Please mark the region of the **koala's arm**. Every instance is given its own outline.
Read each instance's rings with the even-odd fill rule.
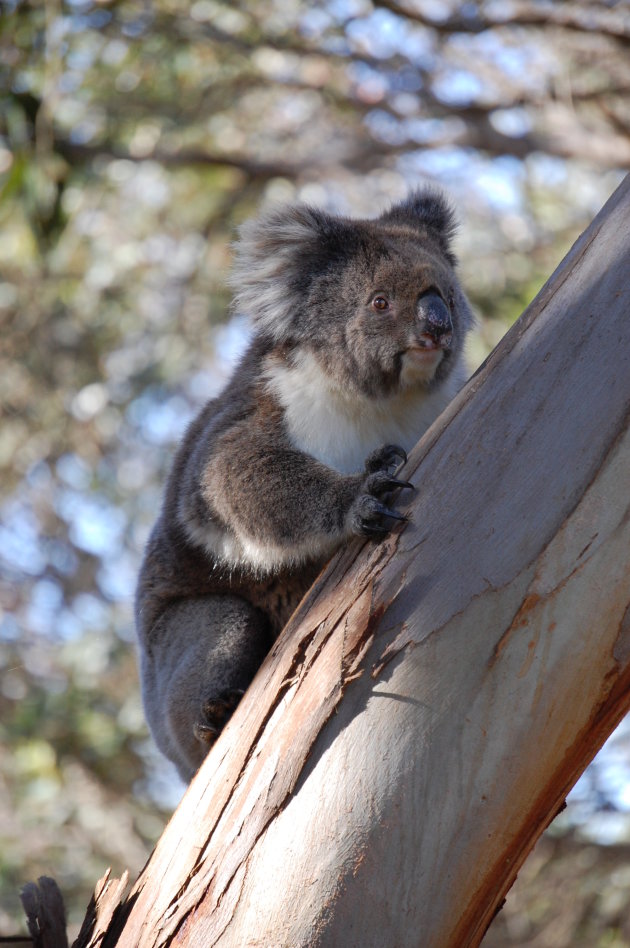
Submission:
[[[204,505],[208,520],[206,544],[223,543],[223,558],[230,558],[230,538],[236,540],[233,557],[264,570],[294,565],[330,554],[340,543],[354,535],[382,538],[391,530],[395,521],[406,519],[382,502],[383,495],[397,487],[409,485],[392,477],[391,472],[405,456],[403,449],[388,445],[370,454],[363,472],[353,475],[342,475],[291,445],[281,431],[271,425],[256,431],[251,424],[241,423],[224,433],[207,456],[195,479],[197,522]],[[228,539],[213,528],[217,522],[226,526]]]

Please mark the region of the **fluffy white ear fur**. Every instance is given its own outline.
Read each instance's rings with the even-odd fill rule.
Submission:
[[[237,309],[250,317],[258,327],[278,341],[286,337],[290,329],[294,313],[300,302],[300,274],[308,271],[309,263],[323,244],[332,220],[324,213],[305,204],[273,210],[243,224],[239,232],[235,261],[230,281],[235,291],[234,304]]]

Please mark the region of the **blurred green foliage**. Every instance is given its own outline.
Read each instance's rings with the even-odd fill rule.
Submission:
[[[174,445],[194,410],[222,384],[247,335],[246,314],[230,314],[226,279],[235,227],[262,202],[307,200],[344,213],[371,215],[421,181],[432,180],[448,188],[464,222],[458,243],[463,279],[482,317],[471,351],[471,368],[481,361],[532,297],[619,180],[629,161],[630,27],[625,3],[468,3],[279,0],[251,2],[160,0],[4,0],[0,11],[0,932],[24,931],[16,893],[22,883],[45,873],[56,876],[68,903],[72,925],[80,923],[93,885],[108,865],[137,874],[180,790],[169,768],[155,753],[143,722],[133,650],[132,596],[141,551],[159,506],[161,487]]]

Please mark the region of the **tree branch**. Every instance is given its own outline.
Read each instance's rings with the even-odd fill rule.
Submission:
[[[405,19],[417,23],[442,35],[449,35],[459,33],[478,34],[487,30],[505,27],[543,27],[555,26],[566,30],[591,34],[595,31],[625,43],[630,42],[630,24],[625,12],[604,8],[601,4],[593,3],[581,5],[568,3],[546,5],[541,7],[528,2],[513,2],[506,8],[505,15],[489,15],[482,7],[471,12],[453,14],[443,19],[438,20],[395,0],[374,0],[374,7],[386,9]]]
[[[280,944],[342,946],[400,945],[477,945],[525,857],[594,753],[630,705],[630,327],[627,317],[627,275],[630,258],[630,181],[628,177],[502,343],[418,445],[404,474],[419,487],[407,528],[378,546],[351,546],[337,554],[294,616],[191,786],[144,871],[109,925],[97,920],[76,946],[122,946]]]

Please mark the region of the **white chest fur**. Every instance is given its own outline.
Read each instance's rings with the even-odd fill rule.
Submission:
[[[348,474],[362,471],[366,458],[372,451],[386,443],[394,443],[409,451],[453,397],[461,383],[454,373],[443,387],[432,392],[417,387],[384,399],[373,399],[336,387],[311,354],[302,352],[291,366],[271,362],[268,371],[268,385],[283,407],[290,437],[295,447],[309,454],[333,469]]]

